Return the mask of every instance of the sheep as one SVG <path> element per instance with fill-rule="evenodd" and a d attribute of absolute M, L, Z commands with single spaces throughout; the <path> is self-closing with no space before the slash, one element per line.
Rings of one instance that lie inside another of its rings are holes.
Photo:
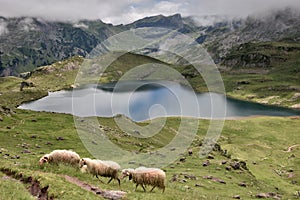
<path fill-rule="evenodd" d="M 83 165 L 80 169 L 80 172 L 83 173 L 88 173 L 87 165 Z"/>
<path fill-rule="evenodd" d="M 50 163 L 56 163 L 56 164 L 60 163 L 64 163 L 69 164 L 74 166 L 78 166 L 79 160 L 80 162 L 80 157 L 76 152 L 69 150 L 54 150 L 54 151 L 41 157 L 39 161 L 39 165 L 42 165 L 47 162 Z"/>
<path fill-rule="evenodd" d="M 136 182 L 136 186 L 135 191 L 137 190 L 138 185 L 141 185 L 144 191 L 146 192 L 145 186 L 148 185 L 150 185 L 154 187 L 149 191 L 152 192 L 155 187 L 157 187 L 163 190 L 162 192 L 166 191 L 165 190 L 165 179 L 166 177 L 165 172 L 160 169 L 156 168 L 152 168 L 140 167 L 139 168 L 133 169 L 126 169 L 122 170 L 122 177 L 120 178 L 126 178 L 124 177 L 129 176 L 129 180 L 131 180 L 132 179 L 135 184 Z"/>
<path fill-rule="evenodd" d="M 93 159 L 87 158 L 82 158 L 79 163 L 79 167 L 81 168 L 85 166 L 86 164 L 87 168 L 87 172 L 88 172 L 95 176 L 101 181 L 98 176 L 98 175 L 104 177 L 110 177 L 110 179 L 107 184 L 108 184 L 114 179 L 115 179 L 119 182 L 118 183 L 120 187 L 120 180 L 118 176 L 119 171 L 121 167 L 120 166 L 119 164 L 113 161 L 106 161 Z"/>

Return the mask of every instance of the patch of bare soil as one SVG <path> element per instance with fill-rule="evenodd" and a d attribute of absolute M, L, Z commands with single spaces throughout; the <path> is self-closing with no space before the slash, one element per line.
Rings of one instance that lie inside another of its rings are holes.
<path fill-rule="evenodd" d="M 97 195 L 99 195 L 106 199 L 117 200 L 124 198 L 126 194 L 126 192 L 118 190 L 102 190 L 99 188 L 91 185 L 87 183 L 83 182 L 78 179 L 77 178 L 66 175 L 64 175 L 64 178 L 71 183 L 76 185 L 88 191 L 92 192 Z"/>
<path fill-rule="evenodd" d="M 9 178 L 13 180 L 19 181 L 24 184 L 29 184 L 28 190 L 32 196 L 36 197 L 37 200 L 51 200 L 55 199 L 51 196 L 49 198 L 48 194 L 48 190 L 49 186 L 41 187 L 40 182 L 34 179 L 30 176 L 31 177 L 25 177 L 21 174 L 22 173 L 18 174 L 15 172 L 8 169 L 2 169 L 0 170 L 8 176 L 4 178 Z"/>
<path fill-rule="evenodd" d="M 295 147 L 300 146 L 299 144 L 294 144 L 296 145 L 293 145 L 289 147 L 288 148 L 286 152 L 291 152 Z"/>

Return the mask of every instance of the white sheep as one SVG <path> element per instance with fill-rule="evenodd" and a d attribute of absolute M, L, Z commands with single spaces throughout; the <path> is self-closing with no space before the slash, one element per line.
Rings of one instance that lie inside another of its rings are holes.
<path fill-rule="evenodd" d="M 87 165 L 83 165 L 80 169 L 80 172 L 83 173 L 88 173 Z"/>
<path fill-rule="evenodd" d="M 79 167 L 82 168 L 86 165 L 87 171 L 88 172 L 95 176 L 100 180 L 98 176 L 98 175 L 104 177 L 110 177 L 110 179 L 107 184 L 108 184 L 114 179 L 116 179 L 120 186 L 120 180 L 118 176 L 120 169 L 121 168 L 119 164 L 113 161 L 106 161 L 93 159 L 87 158 L 82 158 L 79 163 Z"/>
<path fill-rule="evenodd" d="M 69 150 L 54 150 L 52 152 L 41 157 L 39 161 L 39 164 L 42 165 L 47 162 L 50 163 L 57 163 L 55 164 L 62 163 L 69 164 L 74 166 L 78 166 L 79 160 L 80 162 L 80 157 L 76 152 Z"/>
<path fill-rule="evenodd" d="M 150 185 L 154 187 L 150 190 L 150 192 L 156 187 L 157 187 L 163 190 L 164 193 L 165 189 L 165 181 L 166 177 L 165 172 L 160 169 L 156 168 L 152 168 L 140 167 L 139 168 L 133 169 L 126 169 L 122 170 L 122 178 L 129 176 L 129 180 L 131 180 L 132 179 L 135 184 L 136 182 L 136 185 L 135 192 L 139 184 L 140 185 L 141 185 L 144 191 L 146 191 L 145 187 L 146 185 Z"/>

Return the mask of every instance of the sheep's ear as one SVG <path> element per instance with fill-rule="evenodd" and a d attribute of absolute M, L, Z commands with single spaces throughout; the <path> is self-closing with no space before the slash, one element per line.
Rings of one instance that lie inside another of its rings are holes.
<path fill-rule="evenodd" d="M 50 159 L 46 156 L 42 158 L 45 160 L 48 161 Z"/>
<path fill-rule="evenodd" d="M 132 174 L 129 174 L 129 180 L 133 179 L 132 178 Z"/>

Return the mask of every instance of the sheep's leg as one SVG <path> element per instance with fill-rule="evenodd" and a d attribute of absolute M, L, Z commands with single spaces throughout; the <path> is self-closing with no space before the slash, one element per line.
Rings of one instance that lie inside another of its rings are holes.
<path fill-rule="evenodd" d="M 109 184 L 113 179 L 112 177 L 108 182 L 107 184 Z"/>
<path fill-rule="evenodd" d="M 120 187 L 120 179 L 118 177 L 117 180 Z"/>
<path fill-rule="evenodd" d="M 97 174 L 96 177 L 101 183 L 104 183 L 98 176 Z"/>
<path fill-rule="evenodd" d="M 155 186 L 149 191 L 152 192 L 153 190 L 156 186 Z"/>
<path fill-rule="evenodd" d="M 136 187 L 134 191 L 136 191 L 139 184 L 137 182 Z"/>
<path fill-rule="evenodd" d="M 145 193 L 146 191 L 146 190 L 143 184 L 141 184 L 141 185 L 143 189 Z"/>

